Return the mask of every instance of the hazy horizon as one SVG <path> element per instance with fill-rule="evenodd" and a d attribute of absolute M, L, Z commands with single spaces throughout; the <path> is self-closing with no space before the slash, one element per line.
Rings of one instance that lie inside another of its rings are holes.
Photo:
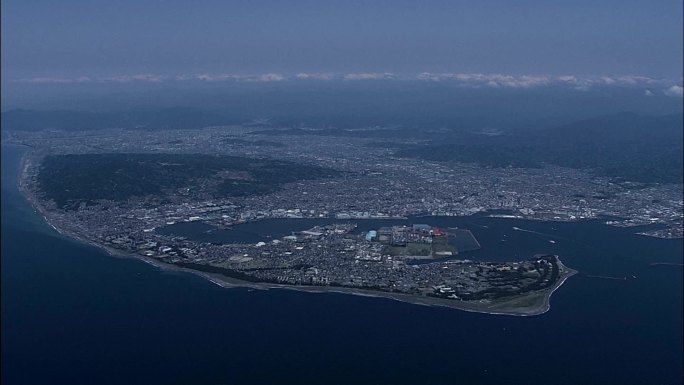
<path fill-rule="evenodd" d="M 299 74 L 353 76 L 364 79 L 364 74 L 394 74 L 399 77 L 416 77 L 423 73 L 438 74 L 500 74 L 509 76 L 644 77 L 682 83 L 682 2 L 669 0 L 653 1 L 554 2 L 526 1 L 513 3 L 502 1 L 489 2 L 435 1 L 428 5 L 415 1 L 300 1 L 287 3 L 275 1 L 188 2 L 174 1 L 123 1 L 114 3 L 99 1 L 9 1 L 2 2 L 2 78 L 7 82 L 91 79 L 148 79 L 167 77 L 218 76 L 229 74 L 235 76 L 274 74 L 264 80 L 295 76 Z"/>

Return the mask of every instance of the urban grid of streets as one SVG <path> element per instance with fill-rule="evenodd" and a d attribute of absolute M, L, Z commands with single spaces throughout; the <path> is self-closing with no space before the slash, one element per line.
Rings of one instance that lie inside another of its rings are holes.
<path fill-rule="evenodd" d="M 377 245 L 351 234 L 351 229 L 341 224 L 317 229 L 319 236 L 301 235 L 290 242 L 275 240 L 267 244 L 237 244 L 225 245 L 203 244 L 157 233 L 153 230 L 176 222 L 200 220 L 221 227 L 268 218 L 334 217 L 344 219 L 385 218 L 417 215 L 462 216 L 493 209 L 508 209 L 512 216 L 531 219 L 570 221 L 608 216 L 612 226 L 632 226 L 657 223 L 665 226 L 642 234 L 659 237 L 682 237 L 682 185 L 652 185 L 642 186 L 613 183 L 607 178 L 594 176 L 584 171 L 553 166 L 536 169 L 506 168 L 485 168 L 470 164 L 446 164 L 392 156 L 391 146 L 377 145 L 378 139 L 283 135 L 259 135 L 253 127 L 218 127 L 192 130 L 106 130 L 75 133 L 45 131 L 36 133 L 10 132 L 8 141 L 32 146 L 37 157 L 25 171 L 24 190 L 35 199 L 37 192 L 36 182 L 38 157 L 47 154 L 108 153 L 197 153 L 280 159 L 332 168 L 344 172 L 340 177 L 294 182 L 267 196 L 219 199 L 179 193 L 169 197 L 163 205 L 153 197 L 131 199 L 126 202 L 107 202 L 67 212 L 59 210 L 48 202 L 40 202 L 49 221 L 61 229 L 96 243 L 178 264 L 213 266 L 246 273 L 246 278 L 293 284 L 331 284 L 388 289 L 408 293 L 446 294 L 458 299 L 454 293 L 473 293 L 491 288 L 506 269 L 526 273 L 537 270 L 537 278 L 548 278 L 538 264 L 554 262 L 536 259 L 512 265 L 444 262 L 413 266 L 383 254 Z M 519 290 L 532 282 L 503 280 L 499 288 Z M 277 141 L 283 146 L 262 145 L 258 141 Z M 339 258 L 323 258 L 332 254 Z"/>

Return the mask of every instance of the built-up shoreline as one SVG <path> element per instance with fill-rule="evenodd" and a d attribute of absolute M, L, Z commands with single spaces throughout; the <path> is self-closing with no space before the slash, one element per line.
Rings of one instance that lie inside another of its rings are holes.
<path fill-rule="evenodd" d="M 559 269 L 559 276 L 555 284 L 551 287 L 543 290 L 499 300 L 482 300 L 464 301 L 366 289 L 337 286 L 294 285 L 269 283 L 249 282 L 225 276 L 220 274 L 204 272 L 160 261 L 156 259 L 137 254 L 127 253 L 91 240 L 75 232 L 63 228 L 50 221 L 50 213 L 42 205 L 40 201 L 28 188 L 28 182 L 27 171 L 33 160 L 33 149 L 23 154 L 20 164 L 18 185 L 19 190 L 36 212 L 58 233 L 63 237 L 96 247 L 105 251 L 108 255 L 121 258 L 135 258 L 162 270 L 186 272 L 197 275 L 223 288 L 246 288 L 262 290 L 275 289 L 282 289 L 313 293 L 337 293 L 389 299 L 418 305 L 446 307 L 471 312 L 499 315 L 526 316 L 540 315 L 550 310 L 550 296 L 570 277 L 578 272 L 569 268 L 562 263 L 559 257 L 555 256 L 557 265 Z"/>

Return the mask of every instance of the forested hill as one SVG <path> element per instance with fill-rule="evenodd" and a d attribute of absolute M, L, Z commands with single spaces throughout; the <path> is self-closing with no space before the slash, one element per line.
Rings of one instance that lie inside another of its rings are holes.
<path fill-rule="evenodd" d="M 491 136 L 470 136 L 435 138 L 430 144 L 405 148 L 399 151 L 398 156 L 417 157 L 438 161 L 473 162 L 492 167 L 540 167 L 543 163 L 547 163 L 576 168 L 590 169 L 600 175 L 622 178 L 637 182 L 682 183 L 683 123 L 682 114 L 662 116 L 643 116 L 630 113 L 620 113 L 588 119 L 553 128 L 532 130 Z"/>

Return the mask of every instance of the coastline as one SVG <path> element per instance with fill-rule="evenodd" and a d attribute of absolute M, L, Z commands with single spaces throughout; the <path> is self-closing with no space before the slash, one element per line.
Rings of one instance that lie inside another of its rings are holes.
<path fill-rule="evenodd" d="M 543 314 L 550 310 L 550 296 L 570 277 L 578 272 L 562 264 L 559 256 L 555 255 L 559 270 L 560 277 L 553 287 L 537 292 L 502 300 L 461 301 L 399 293 L 386 292 L 359 288 L 332 286 L 315 286 L 262 283 L 249 282 L 227 277 L 220 274 L 204 272 L 167 263 L 148 257 L 122 251 L 96 242 L 88 239 L 75 232 L 61 228 L 50 221 L 48 212 L 42 206 L 37 199 L 27 188 L 26 172 L 31 163 L 34 149 L 32 148 L 23 154 L 19 165 L 18 190 L 37 214 L 61 236 L 69 240 L 93 246 L 105 251 L 108 255 L 119 258 L 128 258 L 137 259 L 162 270 L 184 272 L 199 276 L 222 288 L 246 288 L 262 290 L 281 289 L 312 293 L 336 293 L 389 299 L 417 305 L 446 307 L 471 312 L 497 315 L 530 316 Z"/>

